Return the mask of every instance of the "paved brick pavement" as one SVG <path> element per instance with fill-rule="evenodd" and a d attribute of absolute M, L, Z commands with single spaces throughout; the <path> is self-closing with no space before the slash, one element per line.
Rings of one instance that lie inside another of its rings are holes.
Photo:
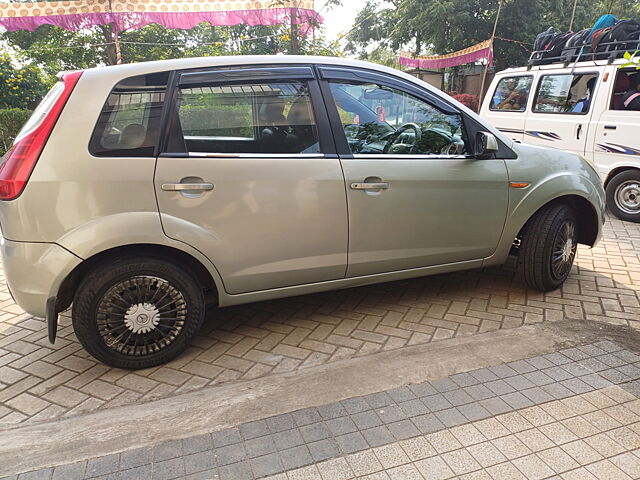
<path fill-rule="evenodd" d="M 262 478 L 273 480 L 420 480 L 457 478 L 497 480 L 559 478 L 568 479 L 636 479 L 640 477 L 640 356 L 610 341 L 603 341 L 434 380 L 304 409 L 214 432 L 17 475 L 12 479 L 162 479 L 187 478 L 196 479 L 251 480 Z"/>
<path fill-rule="evenodd" d="M 595 249 L 580 248 L 575 271 L 562 289 L 545 295 L 524 289 L 508 267 L 479 270 L 332 292 L 212 311 L 201 334 L 186 354 L 165 366 L 134 372 L 108 368 L 89 357 L 76 340 L 68 317 L 63 317 L 56 345 L 48 344 L 45 322 L 25 315 L 12 301 L 4 283 L 0 283 L 0 429 L 24 422 L 33 422 L 160 398 L 240 379 L 251 379 L 275 373 L 296 370 L 361 355 L 460 336 L 516 327 L 526 324 L 567 319 L 592 320 L 640 328 L 640 226 L 609 218 L 603 242 Z"/>

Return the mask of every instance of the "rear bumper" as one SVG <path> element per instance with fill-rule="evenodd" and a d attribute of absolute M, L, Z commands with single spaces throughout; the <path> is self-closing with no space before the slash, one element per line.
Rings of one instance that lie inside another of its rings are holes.
<path fill-rule="evenodd" d="M 45 243 L 18 242 L 7 240 L 2 240 L 0 248 L 3 260 L 5 275 L 11 293 L 17 304 L 28 313 L 36 317 L 43 318 L 47 317 L 47 300 L 52 297 L 56 297 L 61 283 L 66 277 L 82 260 L 57 244 Z"/>

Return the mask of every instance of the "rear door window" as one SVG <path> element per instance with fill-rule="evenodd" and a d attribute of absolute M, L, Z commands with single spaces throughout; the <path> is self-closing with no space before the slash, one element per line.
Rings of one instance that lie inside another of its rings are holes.
<path fill-rule="evenodd" d="M 177 103 L 177 119 L 174 118 L 173 129 L 178 130 L 188 152 L 262 154 L 297 154 L 320 153 L 320 147 L 317 126 L 307 83 L 303 81 L 248 83 L 227 85 L 213 84 L 180 87 L 178 92 Z"/>
<path fill-rule="evenodd" d="M 525 112 L 533 80 L 533 76 L 514 76 L 503 78 L 499 81 L 493 94 L 490 106 L 490 110 L 495 111 L 514 111 Z"/>
<path fill-rule="evenodd" d="M 586 73 L 582 74 L 561 74 L 545 75 L 541 78 L 534 104 L 533 111 L 537 113 L 574 114 L 586 114 L 589 112 L 598 77 L 597 73 Z"/>
<path fill-rule="evenodd" d="M 168 77 L 168 71 L 160 73 L 131 77 L 122 81 L 113 89 L 104 105 L 93 133 L 89 148 L 93 155 L 101 157 L 107 156 L 120 157 L 153 157 L 158 143 L 161 124 L 161 117 Z"/>

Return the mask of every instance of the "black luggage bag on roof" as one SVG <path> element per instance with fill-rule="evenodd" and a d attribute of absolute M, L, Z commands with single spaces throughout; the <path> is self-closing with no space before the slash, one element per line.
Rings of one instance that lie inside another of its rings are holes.
<path fill-rule="evenodd" d="M 573 32 L 567 32 L 563 33 L 558 33 L 554 34 L 544 47 L 540 50 L 535 50 L 530 59 L 530 64 L 534 65 L 538 65 L 551 62 L 553 59 L 560 58 L 567 41 L 573 36 Z"/>
<path fill-rule="evenodd" d="M 534 51 L 538 51 L 545 50 L 547 45 L 553 38 L 555 36 L 559 33 L 554 27 L 550 27 L 544 32 L 538 34 L 534 43 Z"/>
<path fill-rule="evenodd" d="M 603 50 L 617 57 L 621 56 L 624 52 L 628 51 L 631 53 L 639 49 L 640 37 L 640 22 L 636 20 L 621 20 L 616 24 L 608 34 L 607 39 L 603 39 L 601 44 L 608 43 Z"/>
<path fill-rule="evenodd" d="M 584 55 L 589 52 L 590 47 L 587 45 L 586 41 L 591 31 L 590 27 L 572 35 L 567 41 L 561 55 L 561 61 L 564 62 L 579 61 L 578 56 L 584 59 Z"/>

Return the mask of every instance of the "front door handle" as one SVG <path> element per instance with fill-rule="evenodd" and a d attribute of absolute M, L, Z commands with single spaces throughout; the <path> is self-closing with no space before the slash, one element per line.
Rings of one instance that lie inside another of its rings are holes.
<path fill-rule="evenodd" d="M 582 129 L 582 124 L 579 124 L 577 127 L 577 132 L 576 136 L 577 140 L 580 140 Z"/>
<path fill-rule="evenodd" d="M 351 189 L 357 190 L 361 190 L 384 189 L 389 189 L 389 183 L 385 182 L 377 182 L 369 183 L 359 182 L 355 182 L 350 185 Z"/>
<path fill-rule="evenodd" d="M 166 183 L 161 185 L 161 189 L 164 191 L 209 191 L 214 189 L 214 185 L 211 183 Z"/>

